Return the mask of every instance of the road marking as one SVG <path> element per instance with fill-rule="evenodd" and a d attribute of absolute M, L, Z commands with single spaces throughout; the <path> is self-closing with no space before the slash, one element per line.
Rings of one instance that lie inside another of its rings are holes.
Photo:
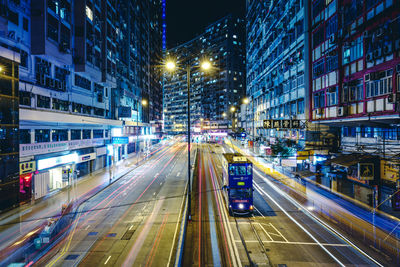
<path fill-rule="evenodd" d="M 260 223 L 259 225 L 264 232 L 271 240 L 272 242 L 273 240 L 273 239 L 270 235 L 264 228 Z"/>
<path fill-rule="evenodd" d="M 104 265 L 106 265 L 110 259 L 111 258 L 111 254 L 110 257 L 109 255 L 107 259 L 104 263 Z"/>
<path fill-rule="evenodd" d="M 181 173 L 179 171 L 177 174 L 177 177 L 179 177 Z"/>
<path fill-rule="evenodd" d="M 254 183 L 254 185 L 256 189 L 260 194 L 264 195 L 270 199 L 277 207 L 283 211 L 288 218 L 289 218 L 300 228 L 312 239 L 316 242 L 317 242 L 320 247 L 330 256 L 341 266 L 345 267 L 345 265 L 336 257 L 323 245 L 319 242 L 317 238 L 313 235 L 302 225 L 287 212 L 276 200 L 265 191 L 256 183 Z M 264 179 L 266 182 L 277 191 L 276 187 L 274 185 L 270 185 L 273 184 L 266 179 Z M 258 171 L 254 170 L 257 174 L 258 173 L 260 177 L 262 177 L 259 173 Z"/>
<path fill-rule="evenodd" d="M 133 227 L 133 225 L 131 225 L 129 229 L 129 232 Z"/>
<path fill-rule="evenodd" d="M 84 229 L 87 230 L 89 230 L 87 229 L 91 226 L 90 225 L 86 225 L 88 226 Z"/>
<path fill-rule="evenodd" d="M 167 266 L 170 266 L 172 257 L 172 255 L 175 243 L 177 231 L 178 231 L 178 227 L 180 223 L 181 213 L 182 215 L 183 210 L 183 206 L 185 198 L 186 197 L 182 197 L 182 201 L 179 215 L 177 220 L 176 227 L 173 239 L 173 243 L 172 244 L 171 249 Z M 186 192 L 187 188 L 187 181 L 186 184 L 184 192 Z"/>
<path fill-rule="evenodd" d="M 274 230 L 278 233 L 279 233 L 280 236 L 287 242 L 289 242 L 282 234 L 272 223 L 268 224 L 273 228 L 274 228 Z"/>
<path fill-rule="evenodd" d="M 315 245 L 319 246 L 319 244 L 314 242 L 294 242 L 276 241 L 273 240 L 271 241 L 264 240 L 263 243 L 274 243 L 283 244 L 302 245 Z M 336 244 L 324 243 L 320 243 L 325 246 L 340 247 L 352 247 L 348 244 Z M 259 243 L 259 241 L 257 240 L 245 240 L 246 243 Z M 239 240 L 235 240 L 235 242 L 237 242 L 239 243 L 243 241 Z"/>
<path fill-rule="evenodd" d="M 163 183 L 164 182 L 160 182 L 160 187 Z"/>

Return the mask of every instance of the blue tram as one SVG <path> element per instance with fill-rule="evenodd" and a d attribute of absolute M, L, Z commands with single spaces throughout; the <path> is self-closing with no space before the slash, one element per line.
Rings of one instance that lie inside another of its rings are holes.
<path fill-rule="evenodd" d="M 224 194 L 228 207 L 229 213 L 242 215 L 251 214 L 254 208 L 253 203 L 253 169 L 252 162 L 242 155 L 238 153 L 225 153 L 223 156 L 223 188 Z"/>

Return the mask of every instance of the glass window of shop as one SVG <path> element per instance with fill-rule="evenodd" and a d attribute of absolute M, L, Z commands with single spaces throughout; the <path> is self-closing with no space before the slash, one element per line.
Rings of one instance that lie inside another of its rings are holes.
<path fill-rule="evenodd" d="M 35 143 L 50 142 L 50 130 L 48 129 L 36 129 L 35 132 Z"/>
<path fill-rule="evenodd" d="M 82 131 L 81 129 L 72 129 L 71 132 L 71 140 L 79 140 L 81 139 Z"/>
<path fill-rule="evenodd" d="M 67 141 L 68 139 L 68 130 L 52 130 L 52 140 L 53 142 L 62 141 Z"/>
<path fill-rule="evenodd" d="M 103 135 L 103 130 L 93 130 L 93 138 L 101 138 L 105 137 Z"/>
<path fill-rule="evenodd" d="M 91 130 L 83 130 L 82 139 L 91 139 Z"/>

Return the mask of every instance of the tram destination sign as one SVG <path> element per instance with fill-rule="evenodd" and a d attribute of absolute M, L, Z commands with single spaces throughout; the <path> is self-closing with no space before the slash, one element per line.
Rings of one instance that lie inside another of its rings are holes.
<path fill-rule="evenodd" d="M 263 128 L 268 129 L 279 129 L 283 130 L 288 129 L 298 129 L 303 128 L 300 120 L 286 120 L 282 119 L 284 120 L 264 120 L 263 123 Z"/>

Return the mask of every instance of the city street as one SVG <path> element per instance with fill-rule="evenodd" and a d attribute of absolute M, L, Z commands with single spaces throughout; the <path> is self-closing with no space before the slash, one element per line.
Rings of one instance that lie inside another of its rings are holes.
<path fill-rule="evenodd" d="M 175 244 L 187 179 L 187 174 L 184 167 L 186 162 L 186 146 L 181 143 L 170 147 L 164 152 L 150 160 L 130 174 L 123 177 L 109 187 L 99 193 L 80 207 L 77 217 L 71 226 L 71 230 L 65 239 L 58 245 L 44 256 L 37 264 L 48 264 L 48 266 L 55 266 L 79 264 L 83 266 L 91 266 L 103 264 L 128 266 L 162 264 L 158 266 L 167 266 L 169 262 L 174 261 L 174 255 Z"/>
<path fill-rule="evenodd" d="M 266 175 L 259 170 L 254 170 L 254 197 L 255 213 L 249 217 L 237 217 L 228 216 L 225 201 L 221 193 L 221 159 L 222 153 L 228 152 L 229 148 L 225 146 L 201 144 L 200 148 L 199 169 L 196 193 L 203 197 L 197 198 L 198 204 L 195 204 L 197 213 L 193 218 L 193 226 L 187 235 L 192 235 L 187 246 L 184 264 L 203 265 L 243 266 L 253 264 L 264 266 L 283 264 L 290 266 L 305 266 L 316 265 L 349 266 L 353 265 L 370 266 L 383 266 L 367 254 L 360 253 L 359 248 L 353 246 L 308 214 L 307 210 L 286 198 L 282 190 Z"/>

